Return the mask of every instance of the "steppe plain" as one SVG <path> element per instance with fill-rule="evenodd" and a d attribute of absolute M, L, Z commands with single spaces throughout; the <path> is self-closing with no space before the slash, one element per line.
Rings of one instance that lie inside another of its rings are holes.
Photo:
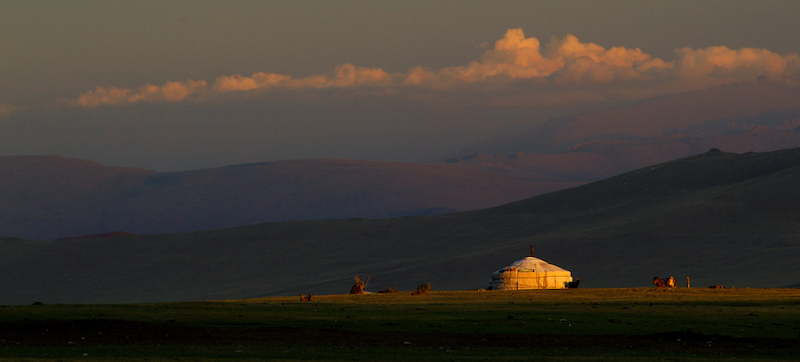
<path fill-rule="evenodd" d="M 113 360 L 118 361 L 141 360 L 163 361 L 172 360 L 281 360 L 386 360 L 391 361 L 484 360 L 493 361 L 538 360 L 580 361 L 601 360 L 795 360 L 800 347 L 800 289 L 615 288 L 523 291 L 433 291 L 418 297 L 406 292 L 358 295 L 324 295 L 311 302 L 301 302 L 299 297 L 275 297 L 243 300 L 150 304 L 0 306 L 0 360 Z"/>

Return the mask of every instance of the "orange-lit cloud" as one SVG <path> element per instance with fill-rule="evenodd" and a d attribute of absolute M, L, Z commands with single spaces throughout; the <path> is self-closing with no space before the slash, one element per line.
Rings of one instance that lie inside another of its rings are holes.
<path fill-rule="evenodd" d="M 614 47 L 607 49 L 597 44 L 580 42 L 574 35 L 551 39 L 544 47 L 537 38 L 526 38 L 521 29 L 511 29 L 478 59 L 465 65 L 438 69 L 415 67 L 403 73 L 390 73 L 378 68 L 368 68 L 345 64 L 337 66 L 331 73 L 295 78 L 288 75 L 260 72 L 247 76 L 238 75 L 220 76 L 210 86 L 204 81 L 169 82 L 160 86 L 148 85 L 133 89 L 102 87 L 82 94 L 69 104 L 87 108 L 107 104 L 125 104 L 139 102 L 170 102 L 221 95 L 278 89 L 309 91 L 324 89 L 354 90 L 373 89 L 390 90 L 389 95 L 404 90 L 408 93 L 425 92 L 426 98 L 444 92 L 451 95 L 462 90 L 490 92 L 485 99 L 490 103 L 554 104 L 602 100 L 609 97 L 630 98 L 703 88 L 732 82 L 762 78 L 783 82 L 800 79 L 800 57 L 796 54 L 781 55 L 762 49 L 745 48 L 734 50 L 723 46 L 700 49 L 682 48 L 675 51 L 676 59 L 669 61 L 655 58 L 637 48 Z M 530 102 L 513 84 L 526 81 L 528 97 L 535 95 L 538 101 Z M 514 94 L 505 100 L 497 98 L 504 93 Z M 586 85 L 594 90 L 587 92 Z"/>
<path fill-rule="evenodd" d="M 683 48 L 676 50 L 677 58 L 676 62 L 677 74 L 683 78 L 743 78 L 748 79 L 761 76 L 771 79 L 778 80 L 786 77 L 791 78 L 800 76 L 800 57 L 796 54 L 790 54 L 783 56 L 764 49 L 744 48 L 735 50 L 722 46 L 717 46 L 700 49 Z"/>
<path fill-rule="evenodd" d="M 0 104 L 0 116 L 4 116 L 9 115 L 12 113 L 19 111 L 19 108 L 10 104 Z"/>
<path fill-rule="evenodd" d="M 541 49 L 540 42 L 535 38 L 526 38 L 521 29 L 510 29 L 502 39 L 497 41 L 494 48 L 486 51 L 480 61 L 472 62 L 466 66 L 445 68 L 437 71 L 430 71 L 420 68 L 411 69 L 405 80 L 405 84 L 426 85 L 432 88 L 456 87 L 460 84 L 488 81 L 523 79 L 540 79 L 549 78 L 548 81 L 559 83 L 601 83 L 619 81 L 641 80 L 651 78 L 654 74 L 672 67 L 672 65 L 642 52 L 641 50 L 615 47 L 608 50 L 594 43 L 581 43 L 574 35 L 568 35 L 562 39 L 554 38 Z"/>
<path fill-rule="evenodd" d="M 357 67 L 350 64 L 344 64 L 336 67 L 332 75 L 325 74 L 296 79 L 286 75 L 259 72 L 247 77 L 239 75 L 218 77 L 212 87 L 214 91 L 221 93 L 236 91 L 247 91 L 257 89 L 284 88 L 293 89 L 317 89 L 337 87 L 370 86 L 386 86 L 391 85 L 392 77 L 389 73 L 377 68 L 371 68 Z"/>
<path fill-rule="evenodd" d="M 168 82 L 161 86 L 153 85 L 147 85 L 134 89 L 128 89 L 113 87 L 98 87 L 94 90 L 83 93 L 78 98 L 70 103 L 74 105 L 87 108 L 107 104 L 127 104 L 145 101 L 154 102 L 174 102 L 182 100 L 191 95 L 201 92 L 207 88 L 206 81 L 198 81 L 188 80 L 184 82 Z"/>

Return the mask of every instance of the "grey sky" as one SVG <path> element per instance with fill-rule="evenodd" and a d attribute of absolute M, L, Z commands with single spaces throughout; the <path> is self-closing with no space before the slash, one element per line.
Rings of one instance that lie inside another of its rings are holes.
<path fill-rule="evenodd" d="M 220 100 L 196 108 L 186 104 L 136 105 L 79 110 L 56 106 L 58 100 L 73 100 L 97 87 L 132 88 L 198 79 L 212 84 L 217 77 L 261 72 L 282 74 L 298 78 L 331 72 L 340 63 L 401 73 L 418 66 L 433 70 L 466 65 L 481 58 L 510 29 L 519 28 L 543 44 L 571 33 L 583 43 L 593 43 L 610 50 L 614 46 L 636 49 L 669 62 L 675 58 L 674 50 L 683 47 L 698 49 L 714 46 L 765 49 L 781 55 L 800 52 L 800 2 L 794 1 L 301 1 L 86 1 L 0 1 L 0 105 L 15 112 L 0 119 L 0 155 L 54 153 L 115 164 L 164 169 L 179 169 L 297 157 L 343 157 L 418 161 L 437 158 L 491 134 L 516 131 L 528 123 L 576 109 L 536 108 L 534 112 L 516 107 L 449 109 L 415 103 L 412 96 L 401 100 L 362 98 L 327 104 L 295 99 L 282 103 L 272 96 L 268 102 L 241 100 L 232 103 Z M 324 99 L 326 92 L 313 99 Z"/>

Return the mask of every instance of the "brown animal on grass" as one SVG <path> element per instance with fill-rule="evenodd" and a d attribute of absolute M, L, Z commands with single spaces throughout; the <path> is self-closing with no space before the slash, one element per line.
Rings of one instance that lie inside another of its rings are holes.
<path fill-rule="evenodd" d="M 711 289 L 724 289 L 725 287 L 721 285 L 712 285 L 708 287 Z"/>
<path fill-rule="evenodd" d="M 316 299 L 314 295 L 310 294 L 307 296 L 300 294 L 300 301 L 315 301 Z"/>
<path fill-rule="evenodd" d="M 426 293 L 426 292 L 431 290 L 431 287 L 429 283 L 425 283 L 425 284 L 418 285 L 417 290 L 413 292 L 412 291 L 412 295 L 421 295 Z"/>
<path fill-rule="evenodd" d="M 671 275 L 667 280 L 658 277 L 654 277 L 653 282 L 653 284 L 657 287 L 661 288 L 665 288 L 667 287 L 672 288 L 676 287 L 676 282 L 675 280 Z"/>

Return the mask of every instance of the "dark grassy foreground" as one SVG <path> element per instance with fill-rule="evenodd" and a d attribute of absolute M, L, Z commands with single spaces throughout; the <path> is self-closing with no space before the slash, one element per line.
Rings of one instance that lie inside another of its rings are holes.
<path fill-rule="evenodd" d="M 754 360 L 797 359 L 800 353 L 800 289 L 676 289 L 637 288 L 633 289 L 591 289 L 505 292 L 493 291 L 434 292 L 414 297 L 410 293 L 318 296 L 315 302 L 300 302 L 298 296 L 232 301 L 126 305 L 36 305 L 0 307 L 0 360 L 229 360 L 379 360 L 402 361 L 431 360 L 493 360 L 497 361 L 543 359 L 570 360 L 668 359 L 683 360 Z"/>

